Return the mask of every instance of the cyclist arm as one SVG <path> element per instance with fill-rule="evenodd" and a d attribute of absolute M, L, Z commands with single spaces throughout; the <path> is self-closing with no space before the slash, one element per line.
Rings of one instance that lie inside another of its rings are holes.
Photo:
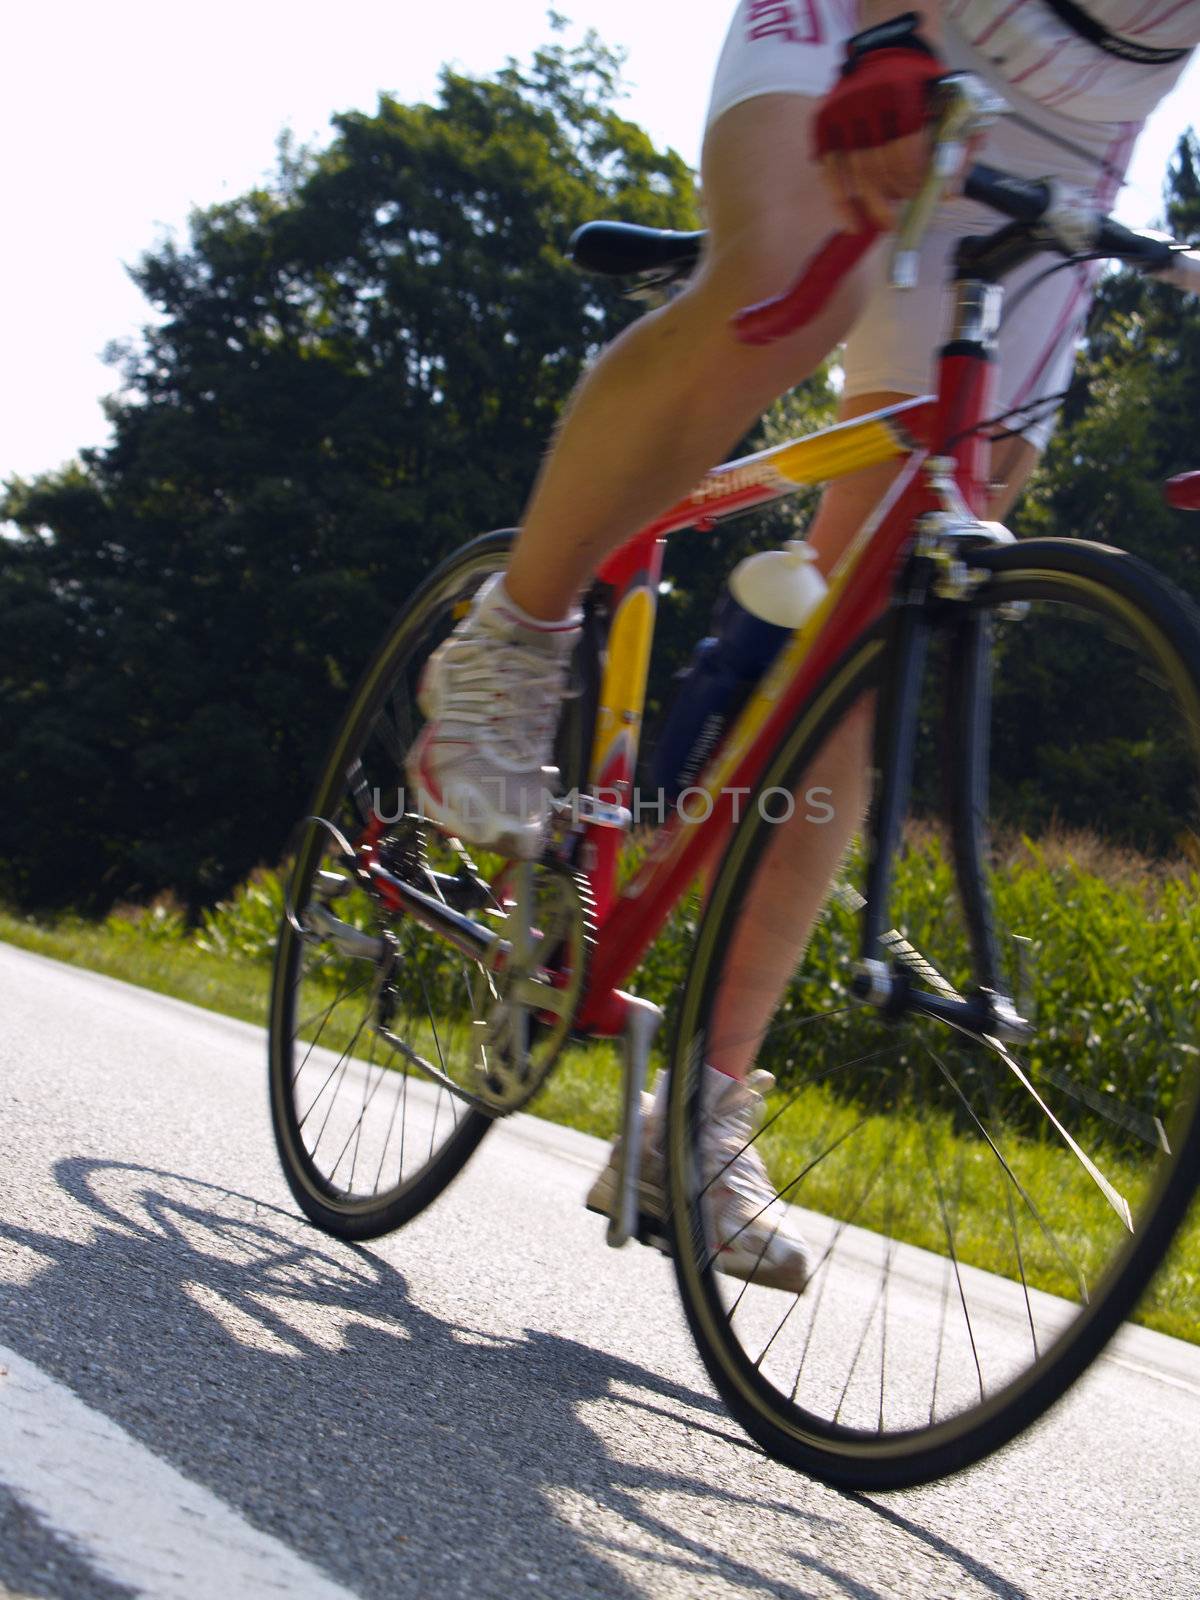
<path fill-rule="evenodd" d="M 844 225 L 851 231 L 859 231 L 864 218 L 885 229 L 893 227 L 900 204 L 917 192 L 928 170 L 931 137 L 924 129 L 863 148 L 846 148 L 820 155 L 825 177 Z M 943 30 L 943 8 L 941 0 L 925 0 L 916 6 L 891 0 L 861 0 L 860 17 L 862 31 L 871 30 L 915 11 L 920 20 L 919 37 L 936 55 L 940 53 Z M 906 77 L 906 65 L 920 69 L 920 61 L 905 64 L 898 50 L 893 65 L 900 80 Z M 830 105 L 845 85 L 854 83 L 854 74 L 836 85 L 825 105 Z M 879 94 L 887 93 L 887 85 L 881 85 Z"/>

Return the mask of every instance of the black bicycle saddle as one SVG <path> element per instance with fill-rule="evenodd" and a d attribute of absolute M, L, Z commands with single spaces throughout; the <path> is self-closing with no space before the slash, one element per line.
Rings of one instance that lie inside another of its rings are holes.
<path fill-rule="evenodd" d="M 584 224 L 573 234 L 568 246 L 568 256 L 582 270 L 612 276 L 624 276 L 657 273 L 684 276 L 696 266 L 706 235 L 704 229 L 691 232 L 657 229 L 630 223 L 611 221 L 597 221 Z"/>

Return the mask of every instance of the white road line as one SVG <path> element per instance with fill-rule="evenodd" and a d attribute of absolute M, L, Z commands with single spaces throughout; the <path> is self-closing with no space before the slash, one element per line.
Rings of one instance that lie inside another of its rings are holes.
<path fill-rule="evenodd" d="M 297 1596 L 305 1600 L 354 1600 L 352 1592 L 331 1581 L 278 1540 L 253 1528 L 208 1489 L 198 1486 L 37 1367 L 0 1344 L 0 1479 L 56 1534 L 73 1546 L 100 1576 L 160 1600 L 208 1600 L 213 1594 Z"/>
<path fill-rule="evenodd" d="M 1200 1396 L 1200 1385 L 1146 1364 L 1131 1360 L 1123 1356 L 1104 1352 L 1098 1360 L 1196 1396 Z"/>

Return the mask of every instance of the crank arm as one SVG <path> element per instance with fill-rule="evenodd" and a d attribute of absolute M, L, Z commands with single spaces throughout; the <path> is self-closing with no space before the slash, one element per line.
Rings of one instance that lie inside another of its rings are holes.
<path fill-rule="evenodd" d="M 467 916 L 393 875 L 380 865 L 373 863 L 367 868 L 366 875 L 369 887 L 377 894 L 389 911 L 403 913 L 445 941 L 470 960 L 494 967 L 507 953 L 508 943 L 496 933 L 482 927 Z"/>

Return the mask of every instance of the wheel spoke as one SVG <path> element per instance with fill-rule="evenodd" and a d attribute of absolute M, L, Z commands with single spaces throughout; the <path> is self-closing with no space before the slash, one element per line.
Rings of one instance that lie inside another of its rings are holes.
<path fill-rule="evenodd" d="M 806 1294 L 817 1279 L 821 1279 L 798 1364 L 795 1378 L 789 1394 L 789 1401 L 794 1402 L 798 1391 L 799 1384 L 812 1342 L 823 1297 L 831 1276 L 829 1269 L 839 1243 L 869 1198 L 884 1170 L 885 1162 L 881 1159 L 869 1176 L 856 1204 L 848 1210 L 846 1217 L 838 1222 L 828 1243 L 810 1276 Z M 796 1297 L 792 1309 L 800 1303 L 800 1297 Z"/>
<path fill-rule="evenodd" d="M 1128 1231 L 1133 1233 L 1134 1227 L 1131 1210 L 1127 1200 L 1103 1174 L 1051 1110 L 1031 1082 L 1018 1061 L 1001 1041 L 988 1038 L 986 1042 L 994 1048 L 1002 1061 L 1042 1111 L 1068 1148 L 1091 1178 Z"/>
<path fill-rule="evenodd" d="M 844 1016 L 853 1009 L 843 1004 L 811 1013 L 802 1018 L 790 1019 L 783 1023 L 773 1023 L 769 1035 L 774 1039 L 785 1037 L 822 1023 Z M 713 1047 L 729 1048 L 757 1042 L 759 1036 L 755 1033 L 735 1034 L 725 1031 L 711 1040 Z"/>
<path fill-rule="evenodd" d="M 298 1128 L 303 1129 L 311 1112 L 322 1097 L 326 1089 L 340 1068 L 344 1076 L 345 1065 L 360 1035 L 366 1019 L 366 1012 L 354 1032 L 350 1042 L 337 1058 L 317 1093 L 305 1111 L 298 1119 Z M 316 1042 L 315 1039 L 301 1064 L 301 1069 L 307 1061 Z"/>
<path fill-rule="evenodd" d="M 952 1268 L 970 1344 L 978 1381 L 980 1401 L 984 1400 L 984 1381 L 955 1242 L 955 1233 L 934 1151 L 930 1125 L 925 1121 L 922 1130 L 928 1166 L 933 1181 L 947 1248 L 946 1253 Z M 955 1206 L 955 1218 L 961 1203 L 962 1185 L 964 1172 L 963 1153 L 960 1148 L 958 1160 L 958 1183 Z"/>
<path fill-rule="evenodd" d="M 406 1069 L 399 1073 L 393 1072 L 389 1075 L 397 1080 L 393 1097 L 391 1114 L 386 1128 L 372 1190 L 373 1195 L 378 1195 L 387 1153 L 395 1126 L 397 1111 L 400 1105 L 403 1092 L 407 1087 L 408 1076 Z M 398 1176 L 402 1178 L 403 1168 L 403 1130 L 401 1136 L 401 1158 Z"/>
<path fill-rule="evenodd" d="M 362 1103 L 359 1112 L 338 1156 L 327 1175 L 332 1182 L 347 1151 L 353 1142 L 355 1150 L 346 1187 L 348 1192 L 353 1192 L 355 1171 L 362 1130 L 367 1111 L 384 1076 L 386 1069 L 381 1065 L 378 1069 L 379 1077 L 373 1078 L 372 1073 L 375 1039 L 371 1037 L 368 1067 L 364 1075 L 364 1090 Z"/>
<path fill-rule="evenodd" d="M 355 758 L 347 768 L 346 777 L 348 789 L 360 823 L 364 826 L 371 824 L 373 808 L 371 804 L 366 776 L 361 758 Z"/>
<path fill-rule="evenodd" d="M 722 1164 L 706 1182 L 698 1193 L 701 1198 L 755 1142 L 795 1104 L 804 1088 L 818 1082 L 826 1081 L 838 1073 L 848 1072 L 852 1069 L 887 1058 L 895 1053 L 894 1047 L 886 1046 L 879 1050 L 868 1053 L 805 1079 L 786 1101 Z M 810 1163 L 799 1176 L 801 1178 L 843 1141 L 839 1139 L 835 1144 Z"/>
<path fill-rule="evenodd" d="M 314 1159 L 324 1136 L 337 1099 L 338 1092 L 345 1078 L 351 1057 L 366 1021 L 365 1013 L 349 1044 L 343 1052 L 333 1070 L 338 1074 L 336 1084 L 319 1131 L 311 1147 L 311 1151 Z M 314 1101 L 298 1124 L 302 1130 L 317 1101 Z"/>
<path fill-rule="evenodd" d="M 371 979 L 367 976 L 351 987 L 341 992 L 335 999 L 322 1009 L 315 1012 L 297 1024 L 292 1033 L 292 1038 L 296 1039 L 321 1016 L 328 1017 L 336 1006 L 360 991 L 370 983 Z M 317 1041 L 313 1039 L 310 1043 L 310 1050 Z"/>
<path fill-rule="evenodd" d="M 869 1109 L 863 1118 L 838 1138 L 820 1151 L 785 1189 L 777 1192 L 776 1199 L 782 1199 L 782 1195 L 816 1168 L 840 1146 L 853 1137 L 854 1133 L 863 1127 L 873 1113 L 873 1109 Z M 845 1219 L 840 1223 L 830 1246 L 823 1255 L 818 1266 L 809 1276 L 809 1283 L 832 1253 L 833 1246 L 865 1202 L 874 1181 L 872 1177 L 858 1201 L 846 1211 Z M 753 1280 L 753 1272 L 751 1278 L 742 1285 L 727 1313 L 727 1317 L 731 1322 Z M 760 1250 L 754 1269 L 755 1273 L 763 1259 L 766 1250 L 775 1237 L 781 1222 L 780 1218 Z M 766 1207 L 729 1237 L 725 1244 L 732 1243 L 769 1207 Z M 771 1344 L 783 1326 L 781 1322 L 755 1361 L 756 1366 L 760 1364 Z M 817 1146 L 822 1146 L 834 1119 L 832 1115 L 826 1122 L 816 1141 Z M 716 1260 L 716 1252 L 708 1257 L 705 1270 Z M 784 1321 L 800 1297 L 796 1295 Z M 881 1169 L 876 1167 L 876 1176 Z"/>
<path fill-rule="evenodd" d="M 1086 1302 L 1088 1295 L 1086 1274 L 1070 1257 L 1065 1247 L 1007 1161 L 946 1064 L 935 1052 L 930 1051 L 940 1071 L 997 1161 L 1009 1184 L 1020 1196 L 1065 1270 L 1075 1281 L 1081 1297 Z"/>

